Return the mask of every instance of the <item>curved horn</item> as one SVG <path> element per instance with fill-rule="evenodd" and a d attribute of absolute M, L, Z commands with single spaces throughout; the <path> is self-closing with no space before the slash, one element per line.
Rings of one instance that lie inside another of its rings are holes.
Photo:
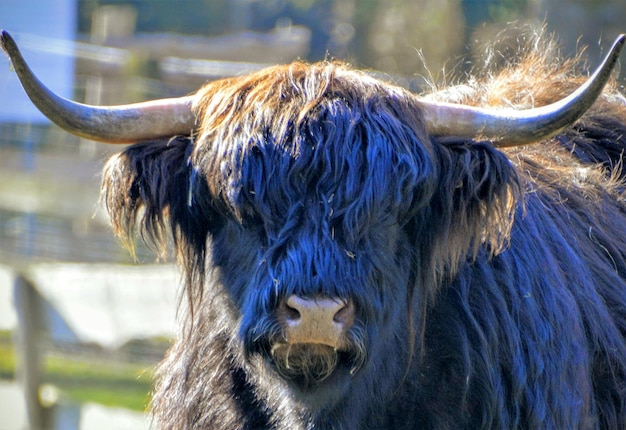
<path fill-rule="evenodd" d="M 419 99 L 424 111 L 426 126 L 430 134 L 437 136 L 481 137 L 494 141 L 495 146 L 516 146 L 538 141 L 554 135 L 581 117 L 591 106 L 600 94 L 609 79 L 626 39 L 626 35 L 622 34 L 615 41 L 610 51 L 593 75 L 579 88 L 567 97 L 555 103 L 546 106 L 524 110 L 504 109 L 488 109 Z"/>
<path fill-rule="evenodd" d="M 0 31 L 0 45 L 9 57 L 26 93 L 35 106 L 50 120 L 68 132 L 89 139 L 112 143 L 128 143 L 180 134 L 189 136 L 195 124 L 195 117 L 192 110 L 195 96 L 157 100 L 140 103 L 116 106 L 90 106 L 65 99 L 55 94 L 40 82 L 29 68 L 11 36 L 5 31 Z"/>

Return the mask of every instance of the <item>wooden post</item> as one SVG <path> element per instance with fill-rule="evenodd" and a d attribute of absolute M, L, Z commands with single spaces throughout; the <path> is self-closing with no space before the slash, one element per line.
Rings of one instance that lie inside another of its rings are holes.
<path fill-rule="evenodd" d="M 41 301 L 33 285 L 21 275 L 16 275 L 14 282 L 14 295 L 18 321 L 18 328 L 16 337 L 17 369 L 17 376 L 24 388 L 29 423 L 31 430 L 50 428 L 51 414 L 41 404 L 39 400 L 39 389 L 42 383 L 42 371 L 41 367 L 42 355 L 40 345 L 45 331 L 42 319 L 42 306 Z"/>

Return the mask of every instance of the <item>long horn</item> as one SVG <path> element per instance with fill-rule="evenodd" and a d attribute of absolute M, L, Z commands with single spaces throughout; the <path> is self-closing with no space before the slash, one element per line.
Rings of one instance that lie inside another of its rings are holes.
<path fill-rule="evenodd" d="M 7 32 L 2 30 L 0 34 L 0 45 L 8 56 L 26 93 L 36 107 L 50 120 L 68 132 L 86 138 L 111 143 L 129 143 L 181 134 L 190 135 L 195 125 L 195 117 L 192 110 L 195 96 L 156 100 L 147 102 L 116 106 L 90 106 L 65 99 L 55 94 L 40 82 L 30 70 L 13 39 Z"/>
<path fill-rule="evenodd" d="M 504 109 L 488 109 L 447 103 L 443 103 L 420 99 L 424 112 L 426 125 L 430 134 L 436 136 L 454 136 L 472 138 L 480 137 L 493 141 L 496 146 L 513 146 L 536 142 L 554 135 L 581 117 L 591 106 L 599 96 L 610 77 L 626 39 L 626 35 L 621 34 L 615 41 L 610 51 L 593 75 L 580 87 L 567 97 L 555 103 L 541 107 L 524 110 Z"/>

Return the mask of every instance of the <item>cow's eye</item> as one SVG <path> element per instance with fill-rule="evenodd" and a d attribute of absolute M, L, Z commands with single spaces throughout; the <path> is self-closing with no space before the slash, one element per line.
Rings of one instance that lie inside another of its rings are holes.
<path fill-rule="evenodd" d="M 265 229 L 265 224 L 262 217 L 257 214 L 251 213 L 243 215 L 240 223 L 243 229 L 249 234 L 256 237 L 264 242 L 266 236 Z"/>
<path fill-rule="evenodd" d="M 263 221 L 261 217 L 254 213 L 247 212 L 243 214 L 241 220 L 241 225 L 246 229 L 250 229 L 252 230 L 264 227 L 263 226 Z"/>

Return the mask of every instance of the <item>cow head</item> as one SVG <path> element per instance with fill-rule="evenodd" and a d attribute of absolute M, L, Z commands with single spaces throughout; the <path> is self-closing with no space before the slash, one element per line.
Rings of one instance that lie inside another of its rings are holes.
<path fill-rule="evenodd" d="M 559 103 L 526 111 L 495 111 L 428 101 L 338 63 L 294 64 L 270 68 L 247 76 L 212 82 L 190 97 L 117 107 L 81 106 L 53 95 L 34 78 L 7 33 L 0 39 L 33 102 L 54 121 L 72 133 L 110 142 L 152 141 L 131 146 L 106 164 L 103 196 L 117 233 L 129 239 L 138 224 L 145 237 L 162 246 L 169 229 L 184 271 L 195 327 L 223 323 L 233 350 L 240 351 L 241 366 L 256 366 L 277 376 L 302 397 L 324 391 L 327 403 L 339 398 L 364 367 L 371 366 L 371 372 L 386 372 L 385 360 L 409 363 L 427 311 L 441 277 L 452 276 L 459 262 L 482 249 L 497 253 L 505 243 L 515 210 L 516 178 L 506 158 L 494 146 L 534 142 L 557 132 L 582 116 L 603 89 L 625 38 L 621 38 L 588 83 Z M 387 348 L 407 345 L 394 357 L 385 357 Z M 210 286 L 204 276 L 211 267 Z M 385 376 L 400 379 L 401 372 Z M 491 141 L 478 144 L 477 137 Z"/>
<path fill-rule="evenodd" d="M 355 373 L 365 362 L 373 339 L 392 336 L 397 308 L 404 309 L 414 256 L 404 230 L 411 219 L 411 214 L 431 198 L 437 165 L 412 97 L 335 64 L 306 65 L 297 63 L 284 67 L 273 68 L 245 78 L 206 86 L 197 118 L 203 118 L 191 161 L 209 192 L 192 193 L 192 203 L 209 199 L 223 225 L 211 232 L 213 261 L 241 314 L 240 333 L 247 353 L 261 353 L 271 359 L 280 374 L 301 388 L 316 387 L 330 375 Z"/>

